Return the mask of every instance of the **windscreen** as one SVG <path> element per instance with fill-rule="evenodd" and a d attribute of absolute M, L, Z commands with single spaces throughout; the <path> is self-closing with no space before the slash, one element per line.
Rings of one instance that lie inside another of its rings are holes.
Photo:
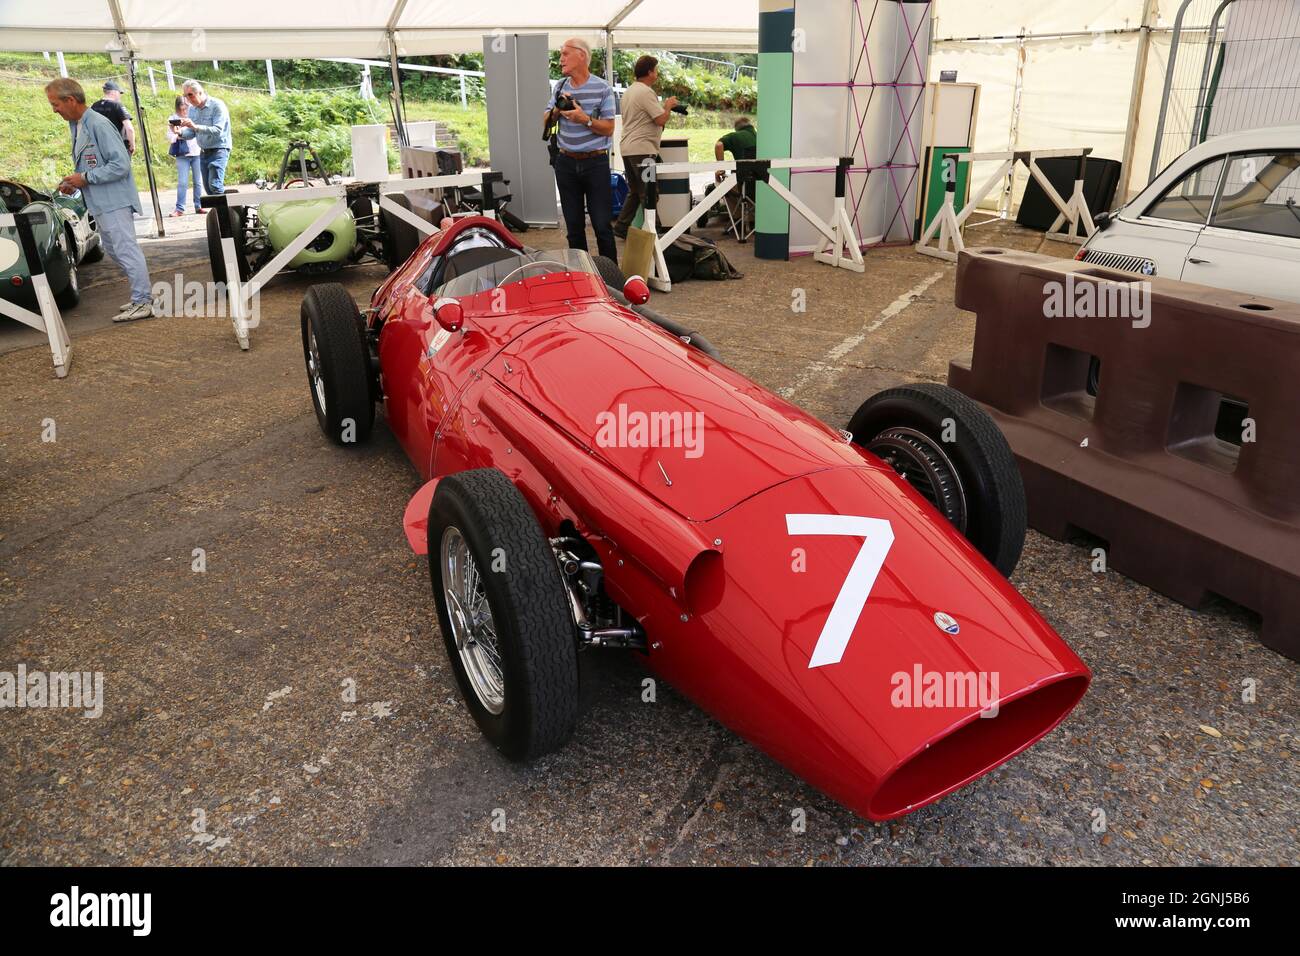
<path fill-rule="evenodd" d="M 597 274 L 597 270 L 588 252 L 572 249 L 555 249 L 551 250 L 532 250 L 502 256 L 455 275 L 436 289 L 436 295 L 454 297 L 472 295 L 527 278 L 553 273 L 580 273 Z M 463 255 L 471 256 L 478 250 L 467 250 Z M 458 271 L 452 269 L 454 257 L 448 264 L 449 271 Z"/>

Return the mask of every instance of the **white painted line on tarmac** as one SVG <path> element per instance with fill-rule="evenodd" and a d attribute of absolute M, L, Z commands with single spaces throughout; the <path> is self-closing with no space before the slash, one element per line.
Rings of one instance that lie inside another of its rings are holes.
<path fill-rule="evenodd" d="M 783 398 L 790 399 L 801 391 L 812 380 L 839 369 L 839 362 L 863 343 L 868 335 L 878 330 L 882 325 L 902 312 L 944 275 L 943 270 L 930 275 L 886 306 L 874 320 L 859 332 L 847 337 L 830 349 L 822 359 L 810 363 L 796 378 L 792 384 L 778 391 Z"/>

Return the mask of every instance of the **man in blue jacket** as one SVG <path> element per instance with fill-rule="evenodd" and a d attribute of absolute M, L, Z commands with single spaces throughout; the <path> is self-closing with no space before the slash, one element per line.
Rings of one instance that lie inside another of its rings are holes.
<path fill-rule="evenodd" d="M 228 109 L 221 99 L 208 96 L 199 81 L 187 80 L 182 87 L 182 93 L 190 105 L 189 116 L 182 119 L 179 135 L 185 140 L 196 139 L 201 149 L 200 165 L 205 193 L 209 195 L 224 194 L 224 176 L 232 144 L 231 122 Z"/>
<path fill-rule="evenodd" d="M 58 189 L 65 195 L 81 189 L 89 213 L 95 217 L 106 252 L 128 277 L 131 290 L 131 300 L 121 307 L 115 321 L 130 321 L 158 314 L 153 303 L 148 269 L 135 235 L 133 214 L 142 212 L 128 152 L 121 135 L 111 121 L 87 106 L 83 89 L 75 80 L 56 79 L 45 87 L 47 98 L 55 112 L 72 125 L 74 145 L 73 156 L 75 171 L 61 180 Z"/>

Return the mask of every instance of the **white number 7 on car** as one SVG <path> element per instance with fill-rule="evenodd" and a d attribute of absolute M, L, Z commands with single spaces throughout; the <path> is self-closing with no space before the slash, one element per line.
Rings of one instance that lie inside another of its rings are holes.
<path fill-rule="evenodd" d="M 786 518 L 788 533 L 792 535 L 840 535 L 864 537 L 864 542 L 845 579 L 820 634 L 808 666 L 812 668 L 840 662 L 867 600 L 894 540 L 893 530 L 888 520 L 847 515 L 815 514 L 787 514 Z"/>

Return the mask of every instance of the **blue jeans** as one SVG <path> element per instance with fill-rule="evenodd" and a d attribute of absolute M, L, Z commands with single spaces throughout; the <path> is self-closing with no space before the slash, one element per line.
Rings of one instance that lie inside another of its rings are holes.
<path fill-rule="evenodd" d="M 617 255 L 612 226 L 612 197 L 608 156 L 578 160 L 559 152 L 555 159 L 554 170 L 564 216 L 569 248 L 588 251 L 585 226 L 585 213 L 589 213 L 598 246 L 598 254 L 617 262 Z"/>
<path fill-rule="evenodd" d="M 203 149 L 200 156 L 203 189 L 206 195 L 220 195 L 224 193 L 224 177 L 230 149 L 218 148 L 216 149 Z"/>
<path fill-rule="evenodd" d="M 200 156 L 181 156 L 176 158 L 178 182 L 175 212 L 183 212 L 185 205 L 188 188 L 191 180 L 193 184 L 192 190 L 193 206 L 195 213 L 200 211 L 199 201 L 203 193 L 201 181 L 203 177 L 201 167 Z"/>
<path fill-rule="evenodd" d="M 103 245 L 108 255 L 122 270 L 128 278 L 131 290 L 131 301 L 135 304 L 152 301 L 152 292 L 147 264 L 137 241 L 133 219 L 133 211 L 130 206 L 95 215 Z"/>

